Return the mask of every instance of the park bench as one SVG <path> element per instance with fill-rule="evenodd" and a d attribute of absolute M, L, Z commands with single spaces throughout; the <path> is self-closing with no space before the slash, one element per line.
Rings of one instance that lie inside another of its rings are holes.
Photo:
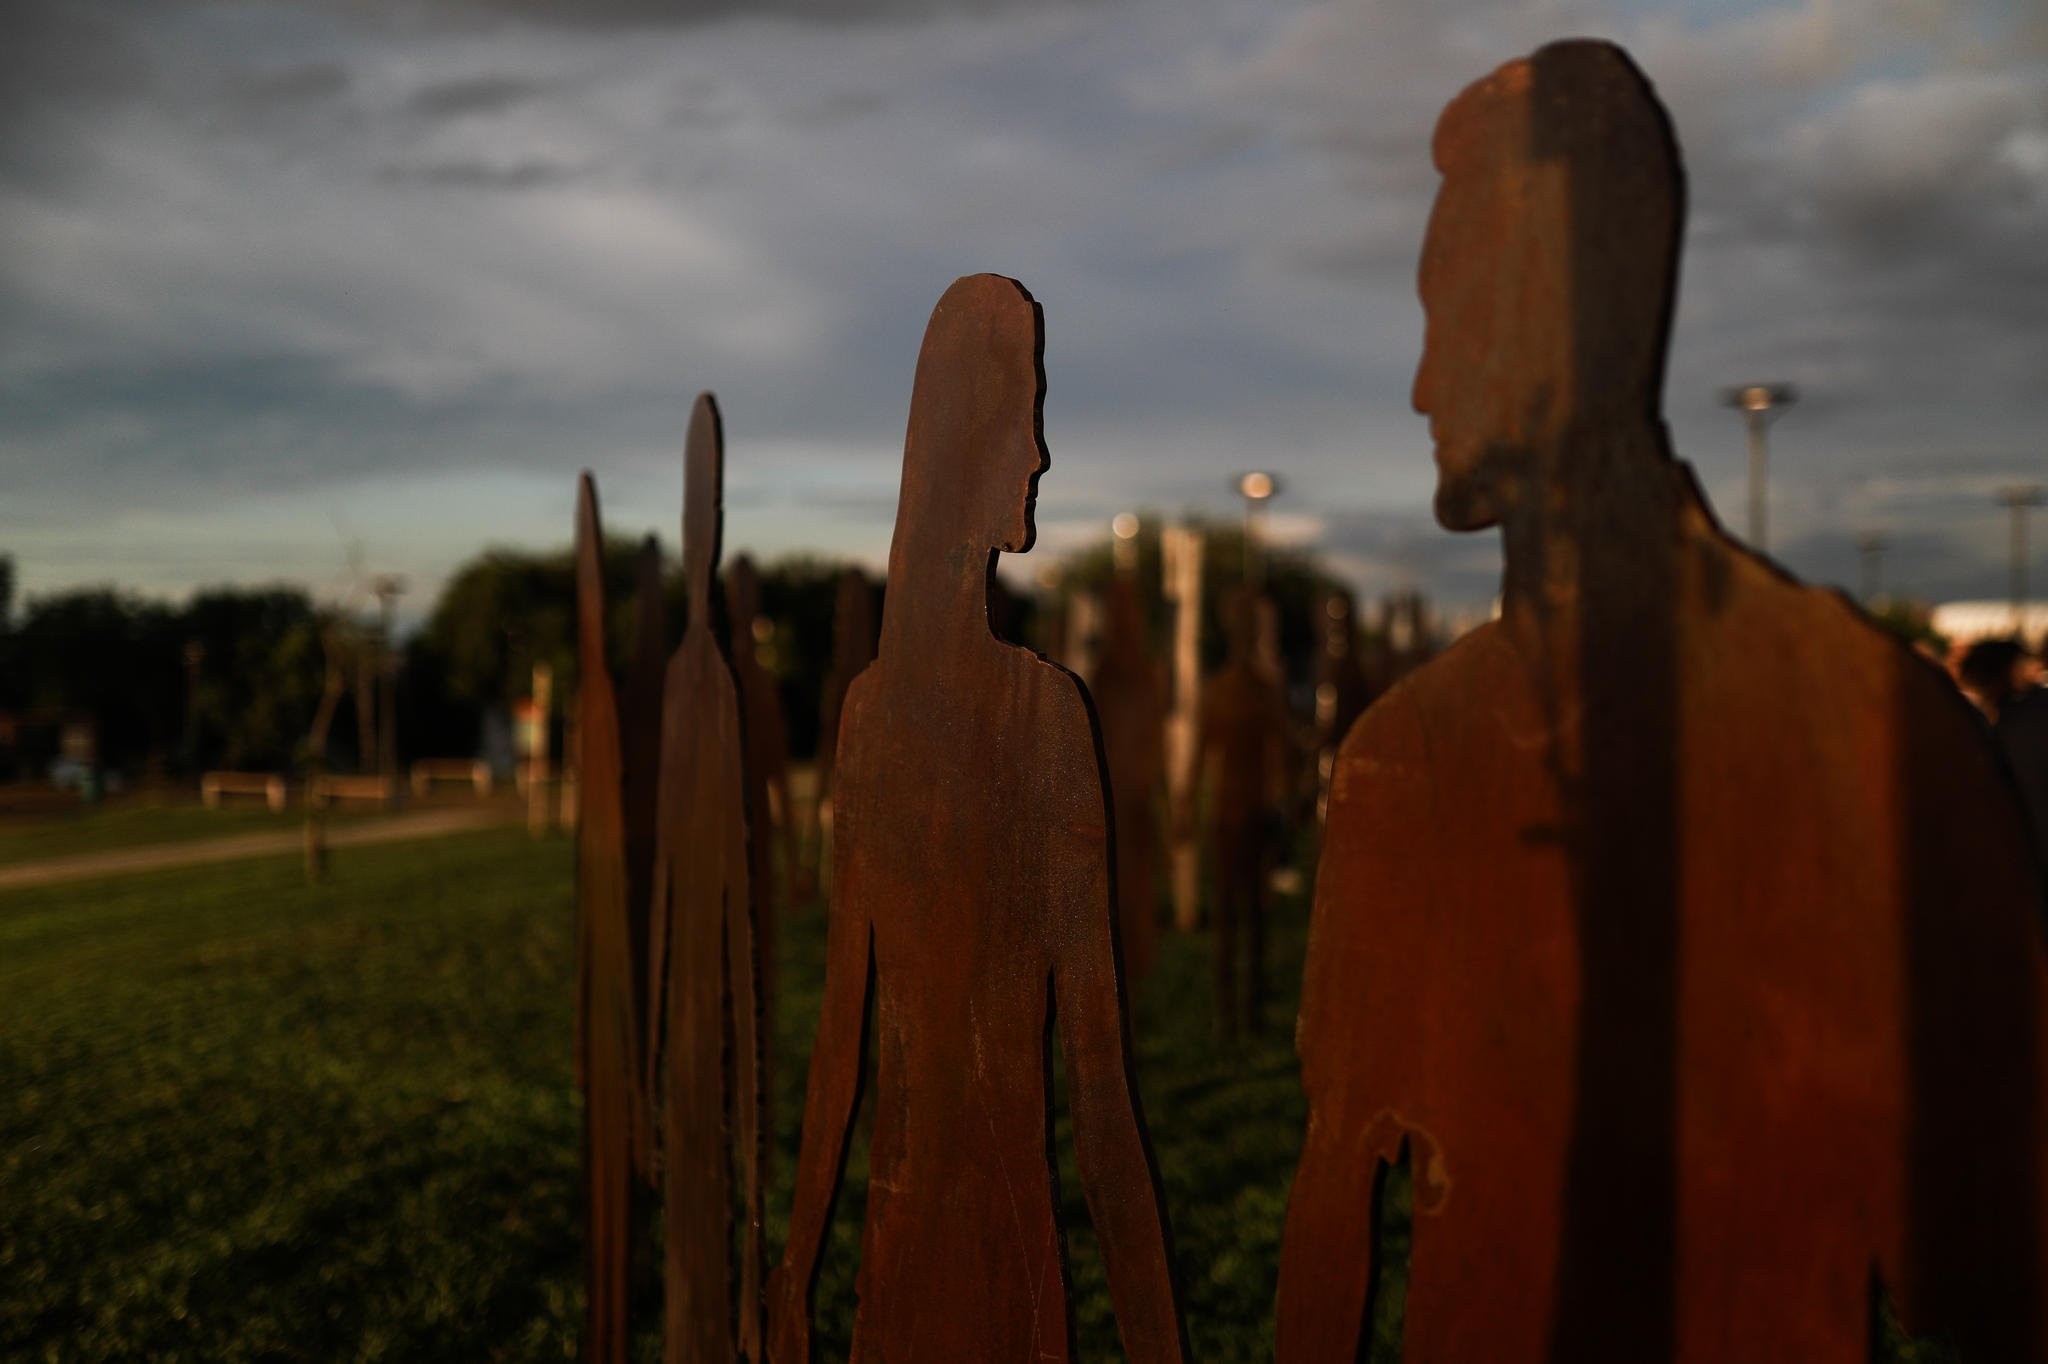
<path fill-rule="evenodd" d="M 266 773 L 216 771 L 203 774 L 201 784 L 202 801 L 206 808 L 218 808 L 224 795 L 249 795 L 263 797 L 272 811 L 284 811 L 287 798 L 287 787 L 283 776 Z"/>
<path fill-rule="evenodd" d="M 344 800 L 374 801 L 390 807 L 394 802 L 396 793 L 395 782 L 391 778 L 370 775 L 354 776 L 321 775 L 313 778 L 308 784 L 308 799 L 321 805 Z"/>
<path fill-rule="evenodd" d="M 435 781 L 456 781 L 470 783 L 479 797 L 488 796 L 493 788 L 492 774 L 489 765 L 482 761 L 458 759 L 422 759 L 413 763 L 410 770 L 410 784 L 414 795 L 424 795 Z"/>

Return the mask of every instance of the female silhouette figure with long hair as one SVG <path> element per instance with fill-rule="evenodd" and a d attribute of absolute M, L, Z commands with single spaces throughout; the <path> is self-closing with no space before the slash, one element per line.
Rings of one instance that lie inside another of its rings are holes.
<path fill-rule="evenodd" d="M 839 740 L 827 980 L 811 1070 L 788 1246 L 770 1285 L 770 1359 L 796 1364 L 809 1358 L 810 1297 L 861 1087 L 868 999 L 874 997 L 877 1101 L 852 1353 L 855 1360 L 1068 1360 L 1074 1349 L 1051 1153 L 1051 1028 L 1063 1048 L 1078 1164 L 1129 1358 L 1145 1362 L 1185 1357 L 1160 1194 L 1131 1077 L 1115 936 L 1108 817 L 1099 746 L 1086 695 L 1073 675 L 993 636 L 988 610 L 995 555 L 1031 547 L 1035 486 L 1048 461 L 1041 433 L 1041 314 L 1016 281 L 978 275 L 953 284 L 933 312 L 917 367 L 879 654 L 850 690 Z"/>

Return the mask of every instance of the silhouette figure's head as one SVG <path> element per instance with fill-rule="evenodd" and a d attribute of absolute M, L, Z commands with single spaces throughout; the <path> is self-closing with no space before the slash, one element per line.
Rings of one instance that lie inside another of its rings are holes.
<path fill-rule="evenodd" d="M 709 624 L 710 585 L 718 566 L 722 528 L 722 421 L 715 398 L 706 392 L 696 399 L 686 439 L 683 532 L 683 552 L 690 614 L 687 628 L 694 629 Z"/>
<path fill-rule="evenodd" d="M 579 478 L 575 535 L 579 654 L 584 660 L 605 658 L 604 632 L 603 539 L 596 486 L 593 475 L 586 470 Z"/>
<path fill-rule="evenodd" d="M 1229 593 L 1224 602 L 1224 626 L 1227 659 L 1233 662 L 1249 661 L 1257 654 L 1260 626 L 1260 596 L 1250 588 L 1241 587 Z"/>
<path fill-rule="evenodd" d="M 1459 94 L 1440 118 L 1432 149 L 1442 177 L 1418 271 L 1427 328 L 1412 401 L 1430 420 L 1439 471 L 1436 514 L 1446 529 L 1471 530 L 1494 524 L 1526 495 L 1576 433 L 1588 434 L 1617 423 L 1656 422 L 1683 217 L 1683 178 L 1668 120 L 1644 77 L 1620 49 L 1602 42 L 1571 40 L 1505 65 Z"/>
<path fill-rule="evenodd" d="M 1037 482 L 1049 462 L 1042 435 L 1042 316 L 1036 303 L 1017 281 L 992 274 L 960 278 L 944 293 L 928 324 L 915 375 L 890 576 L 891 586 L 940 566 L 977 576 L 986 574 L 990 551 L 1026 552 L 1036 536 L 1033 515 Z"/>

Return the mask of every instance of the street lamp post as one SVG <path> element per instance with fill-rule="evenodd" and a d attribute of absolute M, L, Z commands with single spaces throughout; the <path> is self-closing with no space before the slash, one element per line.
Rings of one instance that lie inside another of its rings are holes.
<path fill-rule="evenodd" d="M 1236 490 L 1244 501 L 1243 551 L 1244 555 L 1244 579 L 1247 587 L 1255 591 L 1261 588 L 1263 576 L 1263 558 L 1259 542 L 1259 525 L 1266 503 L 1281 490 L 1278 477 L 1266 471 L 1251 471 L 1241 475 L 1235 482 Z"/>
<path fill-rule="evenodd" d="M 1749 494 L 1749 540 L 1758 551 L 1767 550 L 1766 491 L 1768 449 L 1766 429 L 1770 419 L 1777 411 L 1794 403 L 1799 395 L 1790 383 L 1753 383 L 1725 388 L 1720 392 L 1723 403 L 1740 411 L 1744 417 L 1748 438 Z"/>
<path fill-rule="evenodd" d="M 1112 537 L 1113 567 L 1121 575 L 1130 575 L 1136 573 L 1138 553 L 1137 537 L 1141 528 L 1140 518 L 1132 512 L 1120 512 L 1111 520 Z"/>
<path fill-rule="evenodd" d="M 1861 598 L 1867 606 L 1874 604 L 1880 591 L 1882 557 L 1888 545 L 1888 538 L 1881 532 L 1872 530 L 1858 535 L 1856 544 L 1862 559 L 1862 585 Z"/>
<path fill-rule="evenodd" d="M 1996 500 L 2008 509 L 2010 516 L 2010 590 L 2015 634 L 2023 628 L 2028 591 L 2028 516 L 2031 509 L 2044 504 L 2048 497 L 2040 485 L 2019 485 L 2000 489 Z"/>

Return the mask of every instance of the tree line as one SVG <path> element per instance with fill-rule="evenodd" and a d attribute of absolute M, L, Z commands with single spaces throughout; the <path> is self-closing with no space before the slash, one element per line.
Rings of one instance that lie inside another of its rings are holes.
<path fill-rule="evenodd" d="M 96 732 L 98 764 L 133 780 L 168 779 L 216 768 L 295 772 L 314 762 L 331 771 L 371 770 L 377 761 L 371 715 L 381 702 L 382 668 L 395 664 L 399 758 L 477 755 L 489 725 L 529 692 L 535 664 L 551 667 L 558 698 L 573 695 L 577 680 L 572 551 L 492 547 L 467 561 L 445 582 L 423 623 L 385 650 L 374 601 L 321 602 L 296 584 L 202 588 L 180 605 L 112 585 L 66 589 L 15 602 L 15 562 L 0 557 L 0 781 L 41 778 L 56 758 L 62 727 L 89 722 Z M 845 564 L 799 553 L 758 566 L 766 630 L 753 647 L 780 689 L 792 756 L 805 761 L 816 749 L 821 688 L 829 667 L 837 580 Z M 1007 594 L 996 628 L 1012 639 L 1058 656 L 1065 598 L 1100 587 L 1114 570 L 1107 537 L 1068 558 L 1041 592 Z M 1321 599 L 1336 582 L 1313 551 L 1266 552 L 1263 584 L 1280 608 L 1283 654 L 1308 669 Z M 616 537 L 605 545 L 606 598 L 619 618 L 607 623 L 615 672 L 625 668 L 641 545 Z M 1243 540 L 1236 526 L 1209 527 L 1204 579 L 1209 611 L 1242 579 Z M 1156 644 L 1165 637 L 1168 608 L 1160 599 L 1156 520 L 1137 540 L 1136 570 Z M 671 647 L 679 637 L 684 613 L 684 574 L 673 558 L 664 578 Z M 725 635 L 723 593 L 712 593 L 716 630 Z"/>

